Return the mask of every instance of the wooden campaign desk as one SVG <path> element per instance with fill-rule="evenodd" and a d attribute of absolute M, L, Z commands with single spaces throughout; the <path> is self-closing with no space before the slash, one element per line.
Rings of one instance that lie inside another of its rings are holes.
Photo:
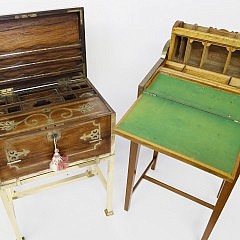
<path fill-rule="evenodd" d="M 177 21 L 173 28 L 171 41 L 168 54 L 165 58 L 161 58 L 141 84 L 139 88 L 139 97 L 115 128 L 116 133 L 131 140 L 128 174 L 125 202 L 125 210 L 129 209 L 130 202 L 132 193 L 143 179 L 159 185 L 194 201 L 213 210 L 211 217 L 201 240 L 207 240 L 240 174 L 239 156 L 240 148 L 240 78 L 240 50 L 240 39 L 236 33 L 231 33 L 224 30 L 209 29 Z M 155 168 L 158 152 L 163 153 L 222 178 L 223 182 L 215 205 L 204 201 L 170 186 L 147 175 L 147 170 Z M 154 150 L 153 159 L 134 186 L 134 181 L 137 167 L 138 151 L 141 144 Z"/>

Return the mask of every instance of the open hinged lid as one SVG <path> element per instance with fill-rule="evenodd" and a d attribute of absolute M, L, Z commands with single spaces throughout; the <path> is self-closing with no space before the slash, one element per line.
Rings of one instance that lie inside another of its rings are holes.
<path fill-rule="evenodd" d="M 240 88 L 240 34 L 235 32 L 230 32 L 226 30 L 220 30 L 213 28 L 208 28 L 177 21 L 173 27 L 170 47 L 166 66 L 185 73 L 199 76 L 211 81 L 215 81 L 221 84 L 232 86 Z"/>
<path fill-rule="evenodd" d="M 5 89 L 10 87 L 19 88 L 33 85 L 37 86 L 48 82 L 57 81 L 59 77 L 73 73 L 77 73 L 86 77 L 85 39 L 84 38 L 84 21 L 83 8 L 77 9 L 69 9 L 40 12 L 14 15 L 4 16 L 0 17 L 0 89 Z"/>

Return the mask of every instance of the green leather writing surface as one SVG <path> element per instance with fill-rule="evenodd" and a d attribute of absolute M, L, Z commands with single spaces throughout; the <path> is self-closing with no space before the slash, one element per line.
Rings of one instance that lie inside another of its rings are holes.
<path fill-rule="evenodd" d="M 179 153 L 229 174 L 232 174 L 234 167 L 240 148 L 240 126 L 239 122 L 235 121 L 230 117 L 223 117 L 230 112 L 232 117 L 239 117 L 239 109 L 232 105 L 232 101 L 239 101 L 239 97 L 235 95 L 231 94 L 230 101 L 227 97 L 224 92 L 212 88 L 207 90 L 202 91 L 202 86 L 181 80 L 174 79 L 175 83 L 169 83 L 173 86 L 167 86 L 169 77 L 161 74 L 158 82 L 154 82 L 143 94 L 137 103 L 118 126 L 118 129 L 166 148 Z M 220 99 L 225 99 L 227 102 L 222 111 L 220 104 Z M 193 97 L 193 106 L 190 104 Z M 176 86 L 176 80 L 180 81 Z M 157 96 L 151 95 L 154 92 Z M 213 113 L 209 112 L 214 108 Z M 233 106 L 230 110 L 227 108 Z"/>
<path fill-rule="evenodd" d="M 163 74 L 159 74 L 151 85 L 146 91 L 155 94 L 160 97 L 166 98 L 172 100 L 209 112 L 217 114 L 231 119 L 240 121 L 240 99 L 239 95 L 234 94 L 196 83 L 182 80 L 169 76 Z"/>

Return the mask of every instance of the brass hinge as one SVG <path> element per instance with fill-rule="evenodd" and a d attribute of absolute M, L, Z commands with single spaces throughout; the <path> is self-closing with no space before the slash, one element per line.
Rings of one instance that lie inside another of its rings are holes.
<path fill-rule="evenodd" d="M 3 96 L 1 97 L 6 96 L 12 96 L 14 92 L 13 88 L 7 88 L 5 89 L 0 89 L 0 96 Z"/>

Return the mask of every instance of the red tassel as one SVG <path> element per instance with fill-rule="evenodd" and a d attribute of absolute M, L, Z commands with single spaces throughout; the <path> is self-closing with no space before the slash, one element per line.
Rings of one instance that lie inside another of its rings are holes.
<path fill-rule="evenodd" d="M 50 169 L 53 171 L 58 171 L 66 169 L 69 165 L 68 160 L 68 156 L 64 155 L 65 156 L 61 156 L 59 153 L 59 151 L 56 147 L 56 140 L 54 137 L 54 148 L 55 146 L 54 154 L 52 158 L 52 161 L 50 163 Z"/>
<path fill-rule="evenodd" d="M 60 161 L 58 163 L 58 171 L 66 169 L 69 165 L 68 160 L 68 156 L 62 156 Z"/>

